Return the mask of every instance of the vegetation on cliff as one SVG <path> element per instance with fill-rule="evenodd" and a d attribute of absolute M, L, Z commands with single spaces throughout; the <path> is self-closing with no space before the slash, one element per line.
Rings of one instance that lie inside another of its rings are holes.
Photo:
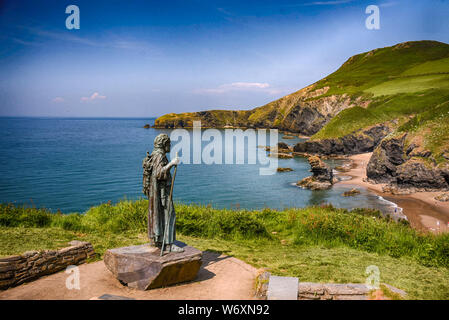
<path fill-rule="evenodd" d="M 325 206 L 299 209 L 293 208 L 280 211 L 269 209 L 251 211 L 216 209 L 201 206 L 176 204 L 178 238 L 202 250 L 211 250 L 234 256 L 258 268 L 269 268 L 273 274 L 297 276 L 302 281 L 337 282 L 365 282 L 365 270 L 368 265 L 376 265 L 380 268 L 382 281 L 408 291 L 409 298 L 428 299 L 449 299 L 449 234 L 437 235 L 419 233 L 406 224 L 398 223 L 382 217 L 378 211 L 363 209 L 346 210 Z M 66 242 L 76 239 L 91 242 L 100 258 L 107 248 L 146 243 L 146 226 L 147 200 L 121 201 L 115 205 L 105 204 L 92 208 L 84 214 L 55 214 L 43 209 L 26 208 L 0 204 L 0 255 L 18 254 L 28 250 L 54 249 L 66 246 Z"/>

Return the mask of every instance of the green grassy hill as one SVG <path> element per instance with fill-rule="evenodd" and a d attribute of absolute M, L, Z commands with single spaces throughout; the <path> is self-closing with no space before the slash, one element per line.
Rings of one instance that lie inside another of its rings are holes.
<path fill-rule="evenodd" d="M 305 88 L 260 107 L 247 111 L 227 111 L 219 110 L 178 114 L 169 114 L 156 119 L 155 127 L 171 128 L 176 127 L 190 127 L 193 120 L 201 120 L 204 127 L 254 127 L 273 128 L 310 135 L 315 139 L 338 138 L 365 127 L 391 120 L 396 120 L 400 126 L 421 112 L 427 112 L 431 109 L 439 110 L 438 106 L 448 100 L 449 90 L 449 44 L 433 41 L 403 42 L 395 46 L 377 49 L 356 55 L 347 60 L 338 70 L 320 81 Z"/>
<path fill-rule="evenodd" d="M 339 70 L 317 83 L 317 87 L 331 87 L 327 94 L 336 94 L 344 92 L 348 94 L 359 95 L 371 101 L 366 108 L 355 107 L 346 110 L 331 120 L 328 124 L 311 138 L 315 139 L 338 138 L 367 126 L 395 119 L 401 123 L 408 121 L 413 116 L 432 109 L 439 110 L 438 106 L 449 100 L 449 45 L 433 41 L 404 42 L 395 46 L 375 50 L 354 56 L 345 63 Z"/>

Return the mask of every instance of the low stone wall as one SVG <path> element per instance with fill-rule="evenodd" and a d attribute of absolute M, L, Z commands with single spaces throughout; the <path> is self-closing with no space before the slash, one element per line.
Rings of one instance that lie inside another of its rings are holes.
<path fill-rule="evenodd" d="M 371 289 L 364 284 L 326 284 L 306 282 L 300 282 L 298 288 L 298 300 L 367 300 Z"/>
<path fill-rule="evenodd" d="M 94 257 L 95 253 L 92 245 L 88 242 L 75 241 L 69 242 L 70 246 L 57 251 L 51 250 L 39 251 L 28 251 L 23 254 L 0 258 L 0 289 L 5 289 L 33 280 L 42 276 L 57 272 L 64 269 L 70 265 L 76 265 L 84 263 L 86 259 Z"/>
<path fill-rule="evenodd" d="M 373 290 L 364 284 L 359 284 L 351 283 L 345 284 L 323 283 L 299 282 L 298 287 L 298 300 L 368 300 Z M 256 293 L 255 295 L 257 299 L 266 300 L 270 281 L 271 273 L 262 270 L 256 278 Z M 394 294 L 401 298 L 406 298 L 406 292 L 385 283 L 381 284 Z"/>

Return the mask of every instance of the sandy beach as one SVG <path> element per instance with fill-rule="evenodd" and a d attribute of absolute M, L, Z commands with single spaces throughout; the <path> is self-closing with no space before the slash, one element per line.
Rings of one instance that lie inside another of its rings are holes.
<path fill-rule="evenodd" d="M 366 153 L 347 157 L 353 162 L 351 170 L 347 172 L 341 173 L 341 175 L 351 176 L 351 180 L 340 181 L 339 184 L 353 185 L 366 188 L 387 200 L 395 203 L 404 210 L 403 212 L 407 217 L 412 227 L 424 231 L 430 231 L 434 233 L 445 232 L 449 232 L 449 202 L 439 202 L 433 198 L 442 192 L 419 192 L 408 195 L 394 195 L 382 192 L 382 187 L 386 184 L 374 184 L 364 181 L 366 177 L 366 168 L 372 153 Z"/>

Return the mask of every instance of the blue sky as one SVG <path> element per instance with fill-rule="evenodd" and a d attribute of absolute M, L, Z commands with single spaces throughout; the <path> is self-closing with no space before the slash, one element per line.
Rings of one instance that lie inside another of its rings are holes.
<path fill-rule="evenodd" d="M 406 0 L 358 1 L 354 0 L 256 1 L 217 1 L 209 0 L 185 1 L 43 0 L 0 0 L 0 116 L 125 117 L 146 117 L 157 116 L 170 112 L 182 112 L 212 109 L 248 109 L 262 105 L 308 85 L 334 71 L 352 55 L 410 40 L 436 40 L 449 43 L 449 0 Z M 372 3 L 380 8 L 381 30 L 365 29 L 366 7 Z M 72 3 L 80 8 L 80 30 L 67 30 L 65 24 L 66 17 L 65 8 Z"/>

